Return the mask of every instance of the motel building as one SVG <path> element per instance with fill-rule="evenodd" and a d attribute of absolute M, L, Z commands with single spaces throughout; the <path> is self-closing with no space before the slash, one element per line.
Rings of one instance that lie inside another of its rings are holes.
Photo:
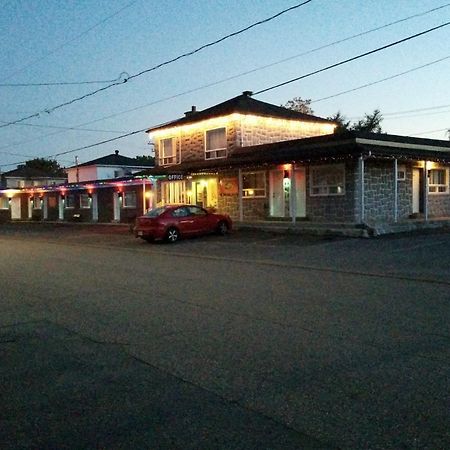
<path fill-rule="evenodd" d="M 253 99 L 249 91 L 239 96 L 201 111 L 194 107 L 181 118 L 146 130 L 155 145 L 156 167 L 141 173 L 159 177 L 155 192 L 157 204 L 192 203 L 228 214 L 236 221 L 302 221 L 360 224 L 384 224 L 408 221 L 428 221 L 435 218 L 450 218 L 450 142 L 384 134 L 353 132 L 334 134 L 335 124 L 327 119 L 301 113 Z"/>
<path fill-rule="evenodd" d="M 92 222 L 133 222 L 135 218 L 154 206 L 184 203 L 194 204 L 229 215 L 236 222 L 300 222 L 352 225 L 358 228 L 388 227 L 393 224 L 450 223 L 450 142 L 446 141 L 385 134 L 353 132 L 335 133 L 336 124 L 326 119 L 294 111 L 254 99 L 249 92 L 200 111 L 194 107 L 181 118 L 146 130 L 155 147 L 155 168 L 134 167 L 132 173 L 117 178 L 73 181 L 57 186 L 0 189 L 0 220 L 78 220 Z"/>

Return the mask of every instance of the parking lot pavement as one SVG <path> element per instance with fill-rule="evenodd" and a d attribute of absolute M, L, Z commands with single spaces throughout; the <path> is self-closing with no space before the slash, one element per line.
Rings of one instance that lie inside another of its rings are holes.
<path fill-rule="evenodd" d="M 2 291 L 0 306 L 0 361 L 8 361 L 0 375 L 9 388 L 0 392 L 10 418 L 3 439 L 9 446 L 19 427 L 24 448 L 33 447 L 34 439 L 44 439 L 50 448 L 63 448 L 54 436 L 61 436 L 68 449 L 73 441 L 112 448 L 122 438 L 113 430 L 128 430 L 130 442 L 140 444 L 138 434 L 148 426 L 144 439 L 151 440 L 155 422 L 158 426 L 154 439 L 160 448 L 236 448 L 240 439 L 250 448 L 274 448 L 271 443 L 282 442 L 283 448 L 408 449 L 450 449 L 448 429 L 449 356 L 449 271 L 450 235 L 440 232 L 370 240 L 309 238 L 238 232 L 224 238 L 215 236 L 182 241 L 174 245 L 148 244 L 133 237 L 125 227 L 62 227 L 26 228 L 0 226 L 0 284 Z M 172 424 L 180 440 L 166 432 Z M 34 409 L 26 409 L 28 397 Z M 250 437 L 243 437 L 248 426 Z"/>

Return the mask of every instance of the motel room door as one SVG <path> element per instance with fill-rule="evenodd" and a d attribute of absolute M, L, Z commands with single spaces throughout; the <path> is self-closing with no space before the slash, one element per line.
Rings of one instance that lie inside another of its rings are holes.
<path fill-rule="evenodd" d="M 13 220 L 17 220 L 21 219 L 21 198 L 18 196 L 16 196 L 11 199 L 11 219 Z"/>
<path fill-rule="evenodd" d="M 413 168 L 412 194 L 412 213 L 415 214 L 423 212 L 423 188 L 422 175 L 423 171 L 419 168 Z"/>
<path fill-rule="evenodd" d="M 269 184 L 270 206 L 270 216 L 275 217 L 285 217 L 285 197 L 283 185 L 284 170 L 274 170 L 269 172 Z"/>
<path fill-rule="evenodd" d="M 296 213 L 296 217 L 306 217 L 306 173 L 304 167 L 294 169 L 295 183 L 295 195 L 296 207 L 295 211 Z"/>

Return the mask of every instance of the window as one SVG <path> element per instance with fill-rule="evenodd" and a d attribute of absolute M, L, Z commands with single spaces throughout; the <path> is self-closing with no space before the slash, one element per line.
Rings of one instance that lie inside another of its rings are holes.
<path fill-rule="evenodd" d="M 80 194 L 80 208 L 85 209 L 89 209 L 91 206 L 91 199 L 89 195 L 90 194 L 84 193 L 82 194 Z"/>
<path fill-rule="evenodd" d="M 125 191 L 123 195 L 123 207 L 128 208 L 136 208 L 137 203 L 136 192 L 134 191 Z"/>
<path fill-rule="evenodd" d="M 428 171 L 429 183 L 429 193 L 448 193 L 448 169 L 433 169 Z"/>
<path fill-rule="evenodd" d="M 159 140 L 159 164 L 164 165 L 177 164 L 176 155 L 176 143 L 175 138 L 168 138 Z"/>
<path fill-rule="evenodd" d="M 265 172 L 250 172 L 248 173 L 243 173 L 243 190 L 242 194 L 244 198 L 266 197 L 266 176 Z"/>
<path fill-rule="evenodd" d="M 324 196 L 345 195 L 345 167 L 342 163 L 341 165 L 312 166 L 310 169 L 310 196 Z"/>
<path fill-rule="evenodd" d="M 402 165 L 398 165 L 397 170 L 397 181 L 405 181 L 406 179 L 406 166 Z"/>
<path fill-rule="evenodd" d="M 65 207 L 68 208 L 74 208 L 75 206 L 75 195 L 73 194 L 67 194 L 65 198 Z"/>
<path fill-rule="evenodd" d="M 223 158 L 227 156 L 226 143 L 226 128 L 219 128 L 215 129 L 206 131 L 205 136 L 205 159 L 212 159 Z"/>
<path fill-rule="evenodd" d="M 185 207 L 181 207 L 176 209 L 172 212 L 172 216 L 175 217 L 187 217 L 190 215 L 190 211 Z"/>
<path fill-rule="evenodd" d="M 33 209 L 41 209 L 42 203 L 41 204 L 41 199 L 39 195 L 34 195 L 32 199 L 33 205 Z"/>
<path fill-rule="evenodd" d="M 6 197 L 2 197 L 4 196 L 0 197 L 0 209 L 9 209 L 9 199 Z"/>
<path fill-rule="evenodd" d="M 188 198 L 186 190 L 186 181 L 176 181 L 174 182 L 162 182 L 161 185 L 162 201 L 166 204 L 171 204 L 188 203 Z"/>
<path fill-rule="evenodd" d="M 208 214 L 207 211 L 200 207 L 194 205 L 188 207 L 190 214 L 196 216 L 204 216 Z"/>

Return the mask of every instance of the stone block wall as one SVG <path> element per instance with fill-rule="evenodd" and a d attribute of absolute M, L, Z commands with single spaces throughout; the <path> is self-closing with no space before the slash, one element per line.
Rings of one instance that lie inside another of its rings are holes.
<path fill-rule="evenodd" d="M 357 161 L 345 161 L 345 195 L 315 196 L 310 196 L 310 166 L 306 166 L 306 216 L 310 221 L 327 222 L 358 222 L 359 218 L 358 193 L 357 184 L 358 178 Z"/>
<path fill-rule="evenodd" d="M 367 223 L 390 222 L 394 222 L 394 209 L 395 189 L 394 184 L 395 180 L 394 163 L 392 160 L 365 160 L 365 220 Z M 399 220 L 408 218 L 412 212 L 412 166 L 410 163 L 405 165 L 406 173 L 406 178 L 404 181 L 398 180 L 398 196 L 397 200 L 398 216 Z"/>
<path fill-rule="evenodd" d="M 446 217 L 450 216 L 450 194 L 429 194 L 428 200 L 429 214 L 430 217 Z"/>

